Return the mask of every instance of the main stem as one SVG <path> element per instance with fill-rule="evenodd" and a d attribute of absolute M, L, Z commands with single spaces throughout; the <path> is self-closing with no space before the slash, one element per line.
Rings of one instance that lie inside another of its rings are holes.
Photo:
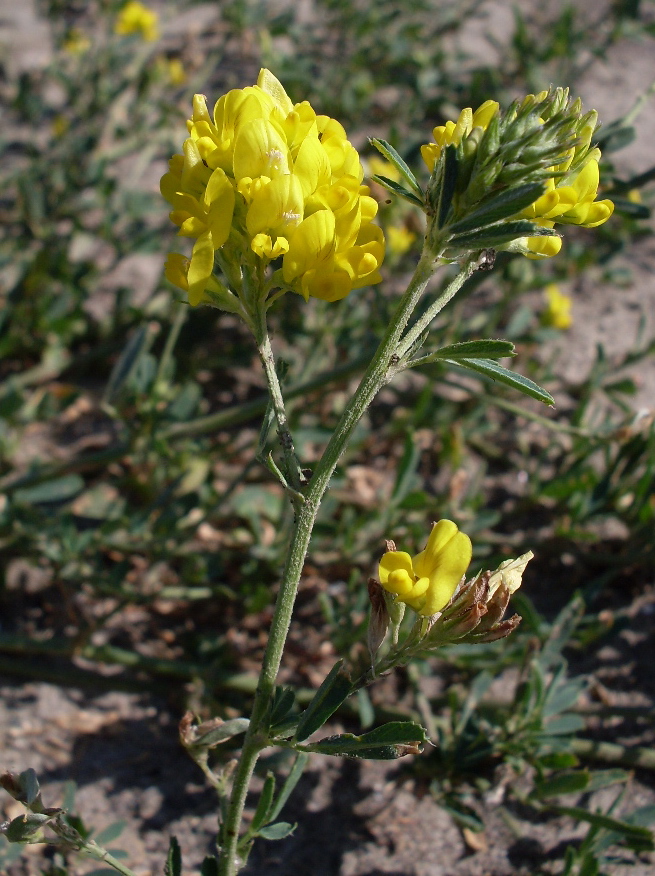
<path fill-rule="evenodd" d="M 267 713 L 275 685 L 289 628 L 298 587 L 311 535 L 321 501 L 339 459 L 355 427 L 379 390 L 388 380 L 397 361 L 399 342 L 410 318 L 434 270 L 435 257 L 424 252 L 384 336 L 359 385 L 343 414 L 315 470 L 305 494 L 305 500 L 297 510 L 296 521 L 279 590 L 248 729 L 233 784 L 227 816 L 221 830 L 222 844 L 219 865 L 219 876 L 235 876 L 239 868 L 237 853 L 239 830 L 250 781 L 260 752 L 267 744 Z"/>

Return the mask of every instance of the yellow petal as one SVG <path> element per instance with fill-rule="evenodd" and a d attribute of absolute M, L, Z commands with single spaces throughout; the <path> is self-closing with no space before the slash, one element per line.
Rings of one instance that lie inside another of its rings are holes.
<path fill-rule="evenodd" d="M 194 246 L 188 272 L 189 302 L 192 306 L 197 306 L 201 300 L 208 281 L 213 271 L 214 263 L 214 250 L 210 232 L 205 232 L 196 242 Z"/>
<path fill-rule="evenodd" d="M 382 585 L 385 585 L 391 573 L 400 570 L 404 570 L 413 580 L 412 561 L 408 553 L 401 551 L 389 551 L 384 554 L 379 563 L 378 576 Z"/>

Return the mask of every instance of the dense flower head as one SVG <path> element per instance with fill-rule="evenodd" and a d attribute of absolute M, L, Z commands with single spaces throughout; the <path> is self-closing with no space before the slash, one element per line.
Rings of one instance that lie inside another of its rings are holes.
<path fill-rule="evenodd" d="M 114 26 L 114 32 L 118 35 L 138 34 L 147 42 L 155 42 L 159 37 L 158 13 L 136 0 L 130 0 L 121 9 Z"/>
<path fill-rule="evenodd" d="M 350 143 L 341 124 L 332 118 L 316 114 L 307 100 L 294 105 L 278 80 L 267 70 L 261 71 L 256 85 L 230 91 L 219 99 L 211 113 L 203 95 L 196 95 L 182 155 L 175 155 L 161 183 L 162 195 L 172 204 L 171 220 L 181 228 L 178 234 L 196 239 L 187 272 L 188 297 L 192 306 L 205 300 L 205 290 L 214 269 L 214 259 L 253 265 L 258 271 L 279 259 L 269 287 L 295 290 L 307 300 L 310 296 L 330 301 L 344 298 L 351 290 L 380 281 L 379 267 L 385 253 L 382 230 L 372 223 L 378 206 L 362 183 L 363 172 L 358 153 Z"/>
<path fill-rule="evenodd" d="M 405 551 L 389 550 L 383 556 L 379 565 L 379 580 L 384 589 L 395 596 L 396 602 L 406 603 L 421 616 L 433 616 L 448 604 L 471 562 L 472 548 L 470 538 L 460 531 L 455 523 L 445 518 L 434 524 L 425 549 L 413 557 Z"/>
<path fill-rule="evenodd" d="M 544 187 L 541 195 L 513 215 L 502 216 L 508 221 L 529 220 L 544 229 L 553 229 L 557 223 L 594 227 L 606 222 L 615 207 L 610 199 L 598 200 L 600 149 L 591 145 L 599 121 L 595 110 L 583 115 L 580 100 L 571 102 L 567 89 L 558 88 L 527 96 L 502 112 L 497 101 L 486 100 L 475 112 L 470 108 L 462 109 L 456 122 L 450 121 L 433 129 L 434 141 L 421 147 L 422 156 L 436 183 L 437 192 L 432 199 L 437 202 L 444 184 L 444 153 L 447 146 L 456 148 L 456 178 L 453 182 L 449 218 L 456 227 L 472 213 L 489 204 L 490 199 L 511 188 L 527 183 L 539 183 Z M 501 247 L 535 258 L 551 257 L 561 249 L 561 237 L 553 235 L 519 237 Z"/>

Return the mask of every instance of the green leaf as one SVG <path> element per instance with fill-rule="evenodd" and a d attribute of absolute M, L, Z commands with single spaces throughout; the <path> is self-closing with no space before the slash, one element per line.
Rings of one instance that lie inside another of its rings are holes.
<path fill-rule="evenodd" d="M 271 813 L 275 788 L 275 778 L 272 772 L 268 772 L 265 779 L 256 810 L 253 816 L 248 832 L 250 836 L 256 835 L 261 827 L 271 819 Z"/>
<path fill-rule="evenodd" d="M 297 824 L 292 824 L 284 822 L 280 822 L 264 827 L 259 831 L 259 836 L 269 840 L 280 840 L 288 836 L 293 833 L 297 826 Z"/>
<path fill-rule="evenodd" d="M 370 138 L 369 142 L 394 166 L 405 179 L 422 203 L 423 201 L 423 193 L 420 186 L 413 173 L 402 157 L 398 153 L 387 141 L 376 138 Z"/>
<path fill-rule="evenodd" d="M 511 341 L 491 339 L 480 339 L 480 340 L 461 342 L 443 347 L 431 354 L 437 359 L 486 358 L 496 359 L 516 355 L 514 345 Z"/>
<path fill-rule="evenodd" d="M 478 250 L 496 247 L 522 237 L 549 236 L 560 236 L 558 233 L 526 220 L 519 220 L 512 222 L 503 222 L 488 226 L 481 230 L 455 235 L 447 241 L 448 247 L 473 250 Z"/>
<path fill-rule="evenodd" d="M 382 186 L 393 194 L 403 198 L 416 206 L 423 207 L 423 201 L 396 182 L 380 175 L 374 175 L 370 178 Z"/>
<path fill-rule="evenodd" d="M 554 805 L 548 805 L 549 809 L 558 813 L 600 828 L 614 831 L 627 838 L 641 840 L 649 843 L 653 842 L 653 834 L 648 828 L 621 821 L 600 813 L 594 813 L 580 807 L 570 807 Z"/>
<path fill-rule="evenodd" d="M 585 723 L 581 716 L 571 713 L 566 713 L 544 723 L 544 734 L 548 736 L 554 736 L 571 735 L 579 732 L 585 727 Z"/>
<path fill-rule="evenodd" d="M 209 748 L 221 743 L 235 736 L 247 731 L 249 724 L 249 719 L 243 718 L 235 718 L 224 722 L 218 726 L 211 729 L 207 732 L 197 738 L 193 744 L 195 745 Z"/>
<path fill-rule="evenodd" d="M 328 675 L 320 686 L 306 710 L 301 714 L 295 737 L 298 741 L 304 740 L 321 727 L 341 705 L 351 692 L 352 682 L 346 671 L 342 669 L 344 660 L 340 660 L 332 668 Z"/>
<path fill-rule="evenodd" d="M 29 768 L 19 774 L 19 780 L 23 793 L 21 800 L 29 807 L 39 799 L 40 791 L 40 787 L 37 775 L 33 768 Z"/>
<path fill-rule="evenodd" d="M 315 743 L 303 747 L 303 750 L 334 756 L 346 756 L 366 759 L 391 760 L 410 754 L 420 753 L 420 746 L 427 741 L 426 731 L 419 725 L 410 721 L 403 722 L 391 722 L 362 735 L 342 734 L 324 738 Z"/>
<path fill-rule="evenodd" d="M 99 832 L 94 838 L 95 842 L 103 846 L 105 846 L 112 842 L 119 837 L 126 825 L 126 821 L 115 821 L 106 828 Z"/>
<path fill-rule="evenodd" d="M 175 836 L 170 836 L 169 849 L 166 861 L 164 867 L 164 872 L 165 876 L 182 876 L 182 860 L 180 846 Z"/>
<path fill-rule="evenodd" d="M 542 183 L 529 183 L 515 186 L 499 194 L 488 199 L 472 213 L 450 226 L 450 233 L 457 234 L 486 226 L 511 217 L 532 204 L 543 194 L 545 187 Z"/>
<path fill-rule="evenodd" d="M 200 876 L 218 876 L 219 872 L 218 867 L 218 861 L 216 857 L 212 856 L 206 856 L 203 861 L 200 867 Z"/>
<path fill-rule="evenodd" d="M 129 339 L 117 361 L 110 375 L 105 391 L 103 401 L 110 404 L 130 376 L 140 358 L 148 350 L 153 338 L 147 323 L 139 327 Z"/>
<path fill-rule="evenodd" d="M 29 487 L 15 490 L 14 495 L 16 501 L 31 504 L 36 504 L 66 501 L 81 492 L 85 486 L 84 479 L 78 474 L 70 474 Z"/>
<path fill-rule="evenodd" d="M 462 359 L 458 360 L 446 359 L 446 363 L 468 369 L 500 382 L 548 405 L 554 405 L 554 399 L 548 392 L 529 379 L 504 368 L 492 360 L 484 359 Z"/>
<path fill-rule="evenodd" d="M 295 700 L 295 694 L 293 690 L 287 687 L 277 686 L 274 695 L 271 710 L 270 725 L 272 730 L 278 724 L 285 719 L 293 707 Z"/>
<path fill-rule="evenodd" d="M 591 778 L 591 773 L 587 770 L 578 770 L 557 775 L 546 780 L 535 780 L 535 794 L 541 799 L 556 796 L 563 794 L 579 793 L 588 789 Z"/>
<path fill-rule="evenodd" d="M 630 780 L 632 774 L 620 768 L 613 768 L 615 769 L 599 770 L 590 774 L 590 780 L 587 791 L 595 791 L 615 784 L 624 783 Z M 655 807 L 652 807 L 654 812 L 655 814 Z M 625 820 L 630 820 L 627 816 Z M 630 822 L 634 824 L 639 822 Z"/>
<path fill-rule="evenodd" d="M 284 783 L 269 815 L 270 820 L 273 821 L 277 818 L 300 779 L 309 758 L 308 754 L 304 752 L 298 752 L 292 768 Z"/>

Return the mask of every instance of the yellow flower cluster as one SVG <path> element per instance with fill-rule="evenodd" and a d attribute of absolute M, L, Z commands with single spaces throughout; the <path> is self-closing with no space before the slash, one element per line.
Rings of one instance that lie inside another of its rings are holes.
<path fill-rule="evenodd" d="M 451 599 L 471 561 L 472 547 L 469 537 L 459 531 L 457 525 L 449 520 L 443 519 L 434 524 L 425 549 L 413 558 L 407 552 L 394 550 L 384 553 L 379 565 L 379 580 L 384 589 L 395 595 L 396 601 L 406 603 L 422 616 L 431 616 L 442 610 Z"/>
<path fill-rule="evenodd" d="M 158 14 L 137 0 L 130 0 L 121 9 L 114 26 L 114 32 L 118 35 L 126 35 L 135 34 L 140 35 L 142 39 L 148 42 L 155 42 L 159 37 Z"/>
<path fill-rule="evenodd" d="M 166 275 L 178 285 L 187 286 L 191 305 L 200 303 L 211 278 L 217 251 L 241 264 L 256 262 L 260 269 L 280 257 L 282 266 L 273 276 L 273 286 L 298 292 L 306 299 L 311 296 L 331 302 L 346 297 L 351 290 L 380 281 L 379 267 L 385 254 L 382 230 L 372 223 L 378 206 L 362 183 L 363 173 L 358 153 L 347 139 L 344 129 L 336 120 L 317 114 L 307 101 L 293 105 L 280 82 L 267 70 L 262 70 L 255 86 L 232 90 L 218 100 L 211 115 L 203 95 L 196 95 L 182 155 L 175 155 L 161 183 L 162 194 L 173 207 L 170 219 L 181 228 L 179 234 L 196 240 L 183 284 L 178 271 Z M 174 253 L 176 269 L 184 264 Z"/>
<path fill-rule="evenodd" d="M 585 125 L 578 133 L 578 141 L 575 146 L 569 149 L 563 162 L 551 168 L 554 176 L 547 181 L 545 193 L 515 218 L 528 219 L 543 227 L 553 228 L 556 223 L 595 227 L 605 222 L 613 214 L 614 204 L 608 199 L 597 201 L 600 149 L 589 147 L 596 127 L 597 114 L 591 113 Z M 445 145 L 458 145 L 477 128 L 484 132 L 499 111 L 499 103 L 488 99 L 475 112 L 469 107 L 461 111 L 457 122 L 448 121 L 445 125 L 435 127 L 433 131 L 434 142 L 421 147 L 421 153 L 428 168 L 432 171 Z M 560 251 L 562 242 L 559 236 L 525 237 L 521 241 L 523 253 L 531 258 L 544 258 L 554 256 Z M 544 91 L 536 95 L 527 95 L 522 106 L 536 105 L 546 97 L 548 92 Z"/>

